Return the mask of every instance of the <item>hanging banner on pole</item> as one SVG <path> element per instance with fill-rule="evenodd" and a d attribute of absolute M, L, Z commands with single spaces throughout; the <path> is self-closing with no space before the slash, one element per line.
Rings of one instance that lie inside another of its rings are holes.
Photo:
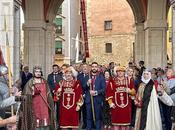
<path fill-rule="evenodd" d="M 82 21 L 83 29 L 84 39 L 85 53 L 85 57 L 88 58 L 89 57 L 89 53 L 88 40 L 87 27 L 86 13 L 85 2 L 85 0 L 81 0 L 81 9 Z"/>
<path fill-rule="evenodd" d="M 7 60 L 8 74 L 9 81 L 8 84 L 9 88 L 10 96 L 12 96 L 12 91 L 11 93 L 12 87 L 12 80 L 11 67 L 10 58 L 11 60 L 10 55 L 10 49 L 8 35 L 8 28 L 6 18 L 6 16 L 4 16 L 4 28 L 6 35 L 6 48 Z M 11 114 L 13 117 L 14 113 L 13 104 L 11 107 Z"/>

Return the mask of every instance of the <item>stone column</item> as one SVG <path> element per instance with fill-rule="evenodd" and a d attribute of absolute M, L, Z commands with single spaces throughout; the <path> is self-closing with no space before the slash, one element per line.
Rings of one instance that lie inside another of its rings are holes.
<path fill-rule="evenodd" d="M 135 38 L 134 50 L 135 48 L 134 52 L 135 56 L 134 55 L 135 59 L 136 64 L 137 63 L 141 60 L 145 61 L 144 60 L 145 49 L 144 51 L 145 47 L 145 45 L 144 41 L 145 43 L 144 34 L 145 36 L 144 29 L 144 23 L 137 23 L 136 26 L 136 38 L 135 36 L 136 40 Z"/>
<path fill-rule="evenodd" d="M 167 63 L 167 57 L 166 38 L 166 31 L 167 27 L 166 16 L 166 5 L 167 1 L 165 0 L 148 0 L 148 8 L 147 17 L 147 21 L 145 21 L 144 30 L 145 28 L 145 64 L 147 68 L 158 67 L 165 67 Z"/>
<path fill-rule="evenodd" d="M 16 1 L 10 0 L 1 0 L 0 3 L 0 40 L 0 47 L 2 51 L 5 62 L 7 64 L 7 43 L 7 38 L 8 40 L 8 41 L 10 49 L 10 61 L 11 67 L 10 69 L 12 73 L 13 77 L 13 82 L 18 79 L 19 79 L 19 63 L 20 63 L 19 59 L 20 33 L 20 11 L 19 9 L 20 5 Z M 7 34 L 6 36 L 6 32 L 7 30 Z"/>
<path fill-rule="evenodd" d="M 44 9 L 43 0 L 27 0 L 25 3 L 25 22 L 23 27 L 24 31 L 24 64 L 30 65 L 29 66 L 30 71 L 32 71 L 34 66 L 37 65 L 41 66 L 42 67 L 44 76 L 46 77 L 46 74 L 48 70 L 52 65 L 51 60 L 53 58 L 51 55 L 51 49 L 50 49 L 52 42 L 52 38 L 49 38 L 51 35 L 50 31 L 51 32 L 44 19 Z M 48 67 L 49 65 L 49 68 L 46 67 Z M 48 32 L 47 30 L 48 28 Z"/>
<path fill-rule="evenodd" d="M 20 18 L 20 6 L 16 1 L 14 4 L 14 52 L 13 57 L 14 61 L 13 66 L 13 77 L 14 81 L 18 80 L 20 76 L 20 43 L 21 39 L 20 35 L 21 35 Z"/>
<path fill-rule="evenodd" d="M 70 64 L 71 60 L 71 41 L 72 39 L 70 34 L 71 28 L 71 21 L 70 23 L 71 19 L 70 20 L 71 16 L 70 8 L 71 8 L 70 0 L 66 0 L 65 3 L 64 1 L 62 6 L 63 10 L 62 15 L 66 17 L 67 18 L 62 20 L 64 20 L 63 23 L 63 27 L 65 27 L 64 30 L 65 28 L 64 32 L 65 30 L 64 35 L 65 41 L 63 43 L 63 49 L 64 59 L 64 63 L 69 64 Z"/>
<path fill-rule="evenodd" d="M 175 0 L 173 0 L 171 1 L 172 7 L 172 11 L 173 9 L 172 15 L 173 13 L 172 24 L 172 53 L 173 67 L 174 71 L 175 69 Z"/>
<path fill-rule="evenodd" d="M 45 49 L 46 49 L 45 51 L 46 55 L 45 53 L 46 57 L 45 56 L 46 60 L 46 64 L 45 62 L 46 66 L 46 75 L 50 73 L 51 71 L 52 73 L 52 66 L 54 62 L 55 50 L 55 41 L 54 32 L 54 28 L 53 24 L 49 23 L 46 24 L 46 30 L 47 28 L 46 32 L 45 41 Z"/>

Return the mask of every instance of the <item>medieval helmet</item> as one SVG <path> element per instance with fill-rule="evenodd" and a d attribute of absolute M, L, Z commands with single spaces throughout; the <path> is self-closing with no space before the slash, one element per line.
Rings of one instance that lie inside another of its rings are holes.
<path fill-rule="evenodd" d="M 2 65 L 0 65 L 0 74 L 1 76 L 4 75 L 8 74 L 8 68 L 6 66 Z"/>

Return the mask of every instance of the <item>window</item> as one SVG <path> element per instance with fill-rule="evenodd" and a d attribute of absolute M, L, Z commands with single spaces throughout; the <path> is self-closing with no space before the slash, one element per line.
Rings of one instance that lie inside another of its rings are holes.
<path fill-rule="evenodd" d="M 104 29 L 107 30 L 112 30 L 112 20 L 107 20 L 109 21 L 105 21 L 104 24 Z"/>
<path fill-rule="evenodd" d="M 56 41 L 55 44 L 55 54 L 62 54 L 62 41 Z"/>
<path fill-rule="evenodd" d="M 106 53 L 112 53 L 112 43 L 107 43 L 105 44 L 106 48 Z"/>
<path fill-rule="evenodd" d="M 54 22 L 57 27 L 56 28 L 56 33 L 58 34 L 62 34 L 62 18 L 55 18 Z"/>
<path fill-rule="evenodd" d="M 56 32 L 58 34 L 62 34 L 62 26 L 60 24 L 58 27 L 57 25 Z"/>

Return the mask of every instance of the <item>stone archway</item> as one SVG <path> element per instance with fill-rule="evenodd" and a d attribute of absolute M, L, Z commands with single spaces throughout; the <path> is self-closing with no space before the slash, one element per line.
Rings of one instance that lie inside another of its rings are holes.
<path fill-rule="evenodd" d="M 57 13 L 58 9 L 58 8 L 62 3 L 64 0 L 46 0 L 49 2 L 45 2 L 44 5 L 44 11 L 46 23 L 47 22 L 53 23 L 52 22 L 54 19 Z"/>
<path fill-rule="evenodd" d="M 148 0 L 148 5 L 147 18 L 144 24 L 145 38 L 145 61 L 147 66 L 151 68 L 154 67 L 160 67 L 165 68 L 163 67 L 167 66 L 167 58 L 166 39 L 167 21 L 167 0 Z"/>
<path fill-rule="evenodd" d="M 147 0 L 138 0 L 134 1 L 132 0 L 127 0 L 133 12 L 135 19 L 136 34 L 135 35 L 134 52 L 134 62 L 138 63 L 138 61 L 143 60 L 145 60 L 145 53 L 144 49 L 145 45 L 145 41 L 144 36 L 145 36 L 144 29 L 144 23 L 146 19 L 147 11 Z"/>
<path fill-rule="evenodd" d="M 146 0 L 134 0 L 136 1 L 131 0 L 127 0 L 127 1 L 131 8 L 133 12 L 135 19 L 135 23 L 143 23 L 145 21 L 146 17 L 146 10 L 147 6 L 145 2 L 142 2 Z"/>
<path fill-rule="evenodd" d="M 135 16 L 136 24 L 135 23 L 136 28 L 135 55 L 135 61 L 137 62 L 140 60 L 144 60 L 146 65 L 148 68 L 157 67 L 165 67 L 167 64 L 167 59 L 166 54 L 167 56 L 166 45 L 166 39 L 167 19 L 167 11 L 169 7 L 169 1 L 167 0 L 141 0 L 137 1 L 127 0 L 131 7 Z"/>
<path fill-rule="evenodd" d="M 166 14 L 167 0 L 127 0 L 133 12 L 135 19 L 136 33 L 135 54 L 136 62 L 139 60 L 145 60 L 147 67 L 165 67 L 166 63 L 166 48 L 165 44 L 166 38 Z M 24 31 L 25 43 L 24 48 L 25 46 L 25 64 L 29 64 L 30 70 L 33 68 L 33 65 L 38 64 L 42 66 L 45 73 L 49 72 L 53 62 L 54 48 L 54 40 L 53 31 L 54 33 L 52 22 L 56 15 L 57 9 L 61 4 L 64 0 L 23 0 L 23 5 L 25 17 Z M 157 59 L 157 61 L 154 60 Z"/>
<path fill-rule="evenodd" d="M 52 69 L 51 67 L 54 62 L 54 40 L 55 42 L 54 35 L 54 27 L 52 22 L 56 15 L 58 7 L 60 6 L 63 1 L 63 0 L 24 0 L 22 1 L 22 5 L 24 12 L 24 14 L 25 22 L 23 26 L 24 34 L 24 64 L 25 64 L 29 65 L 30 71 L 32 70 L 33 66 L 38 65 L 40 65 L 43 69 L 44 75 L 48 74 L 51 70 Z"/>

